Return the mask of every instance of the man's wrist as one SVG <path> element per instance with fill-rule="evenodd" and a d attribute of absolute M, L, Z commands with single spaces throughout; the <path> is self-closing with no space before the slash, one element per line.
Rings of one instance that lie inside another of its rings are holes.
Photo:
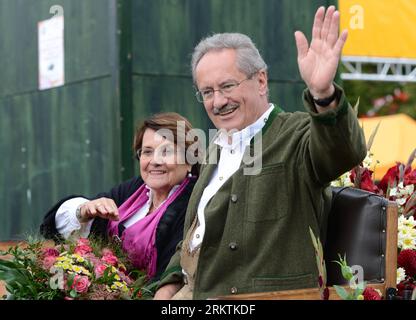
<path fill-rule="evenodd" d="M 330 106 L 334 101 L 338 99 L 339 92 L 336 90 L 335 86 L 332 86 L 330 91 L 325 91 L 328 92 L 332 92 L 330 93 L 313 94 L 313 92 L 309 90 L 309 94 L 311 98 L 316 105 L 320 107 L 325 107 L 323 108 Z"/>

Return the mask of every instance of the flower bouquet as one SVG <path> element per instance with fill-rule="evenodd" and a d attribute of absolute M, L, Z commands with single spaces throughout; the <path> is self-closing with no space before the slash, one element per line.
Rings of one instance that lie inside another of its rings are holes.
<path fill-rule="evenodd" d="M 102 241 L 81 238 L 69 240 L 63 243 L 59 244 L 38 240 L 31 240 L 26 244 L 21 244 L 0 252 L 5 258 L 0 259 L 0 280 L 4 280 L 8 295 L 2 298 L 21 300 L 53 300 L 57 299 L 74 300 L 104 300 L 127 299 L 146 299 L 152 297 L 157 283 L 149 283 L 145 272 L 140 270 L 132 270 L 131 265 L 119 247 L 111 242 L 104 245 Z"/>

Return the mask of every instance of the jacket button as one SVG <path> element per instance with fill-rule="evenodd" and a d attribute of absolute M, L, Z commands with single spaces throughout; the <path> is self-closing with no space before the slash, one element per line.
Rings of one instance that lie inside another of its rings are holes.
<path fill-rule="evenodd" d="M 236 287 L 232 287 L 230 290 L 232 294 L 236 294 L 238 291 Z"/>
<path fill-rule="evenodd" d="M 232 242 L 229 244 L 229 248 L 234 251 L 235 250 L 237 249 L 237 243 L 236 242 Z"/>
<path fill-rule="evenodd" d="M 236 194 L 232 194 L 231 197 L 231 201 L 234 203 L 236 203 L 238 199 L 238 196 Z"/>

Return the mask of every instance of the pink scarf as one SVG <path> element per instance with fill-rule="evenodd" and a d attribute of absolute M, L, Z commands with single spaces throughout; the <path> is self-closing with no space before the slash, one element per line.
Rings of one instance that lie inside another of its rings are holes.
<path fill-rule="evenodd" d="M 167 207 L 180 195 L 187 185 L 190 179 L 186 178 L 172 195 L 168 197 L 162 205 L 157 209 L 129 227 L 125 229 L 121 237 L 122 247 L 135 267 L 143 270 L 147 270 L 148 277 L 151 278 L 156 274 L 157 252 L 156 247 L 156 230 L 160 220 L 166 211 Z M 110 221 L 108 225 L 108 233 L 111 237 L 118 234 L 118 224 L 123 223 L 138 211 L 148 200 L 148 191 L 144 183 L 140 188 L 119 207 L 119 215 L 120 219 L 117 221 Z"/>

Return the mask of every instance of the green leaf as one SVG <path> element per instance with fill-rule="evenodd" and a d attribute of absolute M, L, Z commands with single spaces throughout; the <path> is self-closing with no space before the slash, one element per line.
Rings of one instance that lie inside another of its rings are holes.
<path fill-rule="evenodd" d="M 358 116 L 359 106 L 360 101 L 360 97 L 358 97 L 357 101 L 353 108 L 355 115 Z"/>
<path fill-rule="evenodd" d="M 311 228 L 309 227 L 310 234 L 314 248 L 318 251 L 318 247 L 316 238 Z"/>
<path fill-rule="evenodd" d="M 380 121 L 375 128 L 370 136 L 370 137 L 367 143 L 367 149 L 369 152 L 372 146 L 376 135 L 378 130 L 381 123 L 381 121 Z"/>
<path fill-rule="evenodd" d="M 360 295 L 363 293 L 364 289 L 364 287 L 359 285 L 358 286 L 354 291 L 354 295 L 355 299 Z"/>
<path fill-rule="evenodd" d="M 409 168 L 411 168 L 413 162 L 416 157 L 416 149 L 414 149 L 410 156 L 409 157 L 409 158 L 406 165 L 405 171 Z"/>
<path fill-rule="evenodd" d="M 70 291 L 70 296 L 73 298 L 77 298 L 77 293 L 74 289 Z"/>
<path fill-rule="evenodd" d="M 350 267 L 348 266 L 343 266 L 341 269 L 342 274 L 345 279 L 349 281 L 350 280 L 353 278 L 353 275 Z"/>
<path fill-rule="evenodd" d="M 341 299 L 346 300 L 350 300 L 350 296 L 348 292 L 342 287 L 340 286 L 335 285 L 332 287 L 334 287 L 337 293 L 341 298 Z"/>

